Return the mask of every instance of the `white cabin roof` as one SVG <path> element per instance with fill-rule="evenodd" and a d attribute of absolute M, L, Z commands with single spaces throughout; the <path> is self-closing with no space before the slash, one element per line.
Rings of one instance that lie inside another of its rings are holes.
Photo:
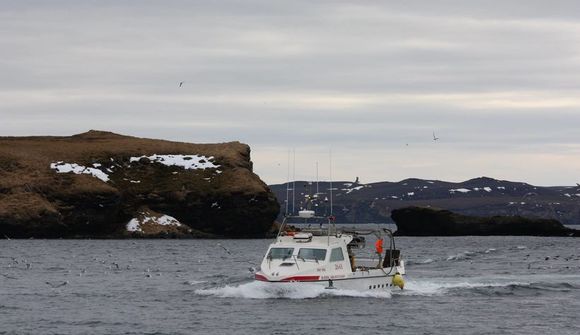
<path fill-rule="evenodd" d="M 314 236 L 308 241 L 300 239 L 295 239 L 294 236 L 279 236 L 277 240 L 274 244 L 275 246 L 302 247 L 311 247 L 326 248 L 330 246 L 347 245 L 353 239 L 353 235 L 340 235 L 339 237 L 335 236 Z"/>

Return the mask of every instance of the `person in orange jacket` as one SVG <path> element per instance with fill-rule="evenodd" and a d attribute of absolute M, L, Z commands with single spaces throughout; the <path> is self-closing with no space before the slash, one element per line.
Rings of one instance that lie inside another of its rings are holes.
<path fill-rule="evenodd" d="M 375 244 L 375 248 L 378 255 L 379 261 L 378 268 L 382 268 L 382 262 L 383 244 L 383 239 L 381 238 L 377 240 Z"/>

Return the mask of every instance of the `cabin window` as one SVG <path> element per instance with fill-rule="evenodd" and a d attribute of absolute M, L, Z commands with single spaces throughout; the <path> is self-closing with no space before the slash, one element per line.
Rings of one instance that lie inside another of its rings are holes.
<path fill-rule="evenodd" d="M 333 248 L 331 252 L 330 261 L 333 262 L 344 261 L 344 256 L 342 248 Z"/>
<path fill-rule="evenodd" d="M 326 257 L 326 254 L 327 250 L 325 249 L 302 248 L 301 248 L 299 251 L 298 256 L 299 259 L 309 260 L 324 261 Z"/>
<path fill-rule="evenodd" d="M 291 257 L 294 251 L 294 248 L 271 248 L 268 254 L 268 258 L 273 259 L 286 259 Z"/>

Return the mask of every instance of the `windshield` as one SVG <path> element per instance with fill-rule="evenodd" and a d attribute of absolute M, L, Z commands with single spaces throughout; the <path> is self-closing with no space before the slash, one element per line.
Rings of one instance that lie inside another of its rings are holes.
<path fill-rule="evenodd" d="M 294 248 L 271 248 L 267 256 L 268 258 L 273 259 L 284 259 L 289 258 L 293 255 Z"/>
<path fill-rule="evenodd" d="M 326 249 L 319 249 L 305 248 L 301 248 L 298 254 L 298 258 L 304 259 L 305 260 L 309 260 L 324 261 L 326 257 Z"/>

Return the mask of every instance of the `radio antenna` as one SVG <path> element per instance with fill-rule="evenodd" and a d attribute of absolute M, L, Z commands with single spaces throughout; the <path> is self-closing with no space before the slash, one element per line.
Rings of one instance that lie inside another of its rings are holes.
<path fill-rule="evenodd" d="M 316 197 L 318 197 L 319 189 L 319 181 L 318 164 L 318 160 L 316 163 Z"/>
<path fill-rule="evenodd" d="M 332 217 L 333 213 L 333 194 L 332 175 L 332 152 L 330 148 L 329 150 L 329 157 L 330 175 L 330 214 Z"/>
<path fill-rule="evenodd" d="M 293 172 L 292 191 L 293 196 L 292 203 L 292 212 L 294 215 L 295 211 L 295 194 L 296 190 L 295 186 L 296 176 L 296 169 L 295 171 L 296 164 L 295 166 L 296 160 L 296 156 L 295 149 L 293 149 Z"/>
<path fill-rule="evenodd" d="M 287 158 L 287 173 L 286 192 L 285 211 L 285 215 L 288 216 L 289 204 L 289 197 L 290 177 L 290 149 L 288 149 Z"/>

